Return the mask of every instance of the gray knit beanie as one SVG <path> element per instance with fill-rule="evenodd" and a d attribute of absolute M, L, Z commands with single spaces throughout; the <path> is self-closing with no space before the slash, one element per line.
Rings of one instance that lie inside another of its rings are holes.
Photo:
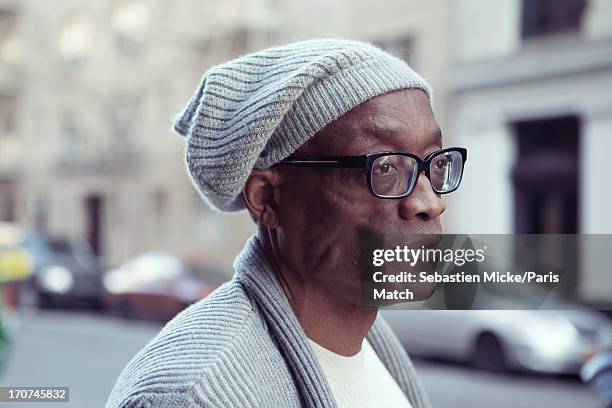
<path fill-rule="evenodd" d="M 205 73 L 198 88 L 184 110 L 175 120 L 174 130 L 186 138 L 186 164 L 193 183 L 204 200 L 213 208 L 223 211 L 238 211 L 245 208 L 241 192 L 253 168 L 266 169 L 289 156 L 328 124 L 362 103 L 378 95 L 404 88 L 417 88 L 426 92 L 431 99 L 431 92 L 426 82 L 403 61 L 368 43 L 337 39 L 319 39 L 299 42 L 252 53 L 211 68 Z"/>

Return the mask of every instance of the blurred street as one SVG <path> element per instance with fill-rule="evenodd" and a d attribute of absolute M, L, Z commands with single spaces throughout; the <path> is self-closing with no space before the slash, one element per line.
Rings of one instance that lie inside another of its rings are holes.
<path fill-rule="evenodd" d="M 3 385 L 24 386 L 70 386 L 70 404 L 53 404 L 53 407 L 93 407 L 102 406 L 118 374 L 127 362 L 160 328 L 161 324 L 121 319 L 92 313 L 26 310 L 21 313 L 16 323 L 16 340 L 10 361 L 1 381 Z M 435 408 L 454 407 L 509 407 L 516 408 L 553 406 L 557 408 L 595 408 L 599 406 L 598 399 L 576 379 L 537 376 L 497 375 L 476 371 L 462 366 L 428 361 L 417 361 L 416 365 Z M 42 405 L 20 403 L 19 408 L 38 407 Z"/>
<path fill-rule="evenodd" d="M 545 295 L 533 307 L 499 305 L 508 313 L 444 313 L 403 315 L 391 324 L 408 351 L 463 360 L 488 368 L 520 366 L 551 372 L 575 372 L 592 355 L 612 351 L 611 202 L 609 159 L 612 143 L 612 0 L 364 0 L 352 2 L 266 0 L 92 0 L 0 0 L 0 386 L 69 386 L 70 403 L 51 403 L 51 407 L 101 408 L 123 367 L 163 326 L 137 317 L 165 321 L 189 304 L 203 298 L 234 274 L 234 260 L 257 228 L 256 214 L 238 210 L 230 216 L 210 207 L 208 190 L 226 188 L 226 181 L 203 180 L 204 169 L 212 164 L 216 175 L 230 174 L 236 164 L 245 175 L 258 154 L 269 154 L 268 147 L 285 144 L 283 129 L 286 123 L 308 131 L 309 138 L 323 130 L 287 118 L 304 107 L 317 108 L 316 123 L 343 116 L 359 101 L 334 88 L 334 114 L 328 116 L 326 99 L 319 104 L 306 80 L 286 95 L 284 85 L 310 72 L 306 69 L 279 80 L 300 63 L 334 61 L 341 79 L 356 62 L 346 55 L 336 61 L 331 48 L 314 46 L 311 56 L 289 55 L 285 69 L 276 66 L 286 51 L 281 50 L 265 64 L 274 80 L 255 79 L 243 90 L 218 81 L 213 67 L 263 49 L 315 38 L 342 38 L 369 42 L 408 64 L 427 81 L 434 95 L 431 107 L 443 138 L 441 147 L 467 149 L 445 165 L 444 187 L 453 180 L 459 188 L 427 208 L 445 210 L 431 214 L 447 234 L 496 237 L 511 250 L 489 251 L 488 271 L 562 271 L 563 281 L 543 286 Z M 417 368 L 435 408 L 513 407 L 602 408 L 597 396 L 576 378 L 522 374 L 501 375 L 447 362 L 416 360 Z M 367 220 L 382 237 L 420 232 L 415 223 L 425 212 L 408 214 L 417 194 L 394 201 L 373 198 L 371 165 L 367 183 L 345 183 L 358 169 L 346 169 L 325 177 L 340 179 L 329 188 L 310 176 L 300 177 L 294 191 L 310 194 L 285 200 L 288 214 L 301 214 L 313 232 L 337 234 L 334 219 L 342 217 L 342 240 L 355 239 Z M 226 130 L 232 137 L 218 138 L 220 117 L 207 111 L 203 89 L 216 82 L 216 98 L 232 101 L 221 110 L 237 113 Z M 383 127 L 371 120 L 376 130 L 354 136 L 371 144 L 358 154 L 387 150 Z M 342 201 L 320 214 L 300 197 L 348 197 L 350 191 L 359 200 Z M 421 155 L 427 153 L 411 127 L 393 149 Z M 171 124 L 194 95 L 188 135 L 170 130 Z M 444 292 L 444 302 L 476 307 L 476 302 L 453 301 L 455 293 L 485 300 L 482 292 L 469 286 Z M 289 218 L 279 238 L 287 248 L 298 247 L 302 231 Z M 525 268 L 520 236 L 535 239 L 537 269 Z M 200 133 L 228 156 L 189 153 Z M 270 166 L 291 154 L 308 138 L 302 134 L 280 153 L 267 156 Z M 266 118 L 256 105 L 269 99 L 275 109 L 290 102 L 285 113 Z M 552 316 L 542 313 L 557 296 L 570 302 Z M 328 252 L 340 262 L 352 258 L 341 246 Z M 605 388 L 608 372 L 603 363 L 594 382 Z M 318 245 L 313 245 L 301 259 L 318 260 Z M 254 159 L 240 164 L 241 141 Z M 330 74 L 323 64 L 313 71 L 319 80 Z M 492 265 L 502 252 L 511 265 Z M 40 407 L 46 404 L 11 404 L 11 408 Z M 503 291 L 509 303 L 524 297 Z M 112 315 L 80 309 L 112 310 Z M 366 89 L 370 98 L 382 90 Z M 431 199 L 440 191 L 433 182 Z"/>
<path fill-rule="evenodd" d="M 34 309 L 22 312 L 21 317 L 17 324 L 16 337 L 11 358 L 1 381 L 4 385 L 23 386 L 68 386 L 70 390 L 70 404 L 53 403 L 53 407 L 101 407 L 106 399 L 116 378 L 129 359 L 159 331 L 161 325 L 154 323 L 126 320 L 91 313 L 52 311 L 38 311 Z M 20 403 L 19 407 L 40 407 L 42 404 L 30 404 Z"/>

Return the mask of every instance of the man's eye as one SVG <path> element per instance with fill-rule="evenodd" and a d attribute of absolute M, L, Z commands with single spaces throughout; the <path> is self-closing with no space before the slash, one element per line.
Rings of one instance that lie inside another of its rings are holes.
<path fill-rule="evenodd" d="M 440 158 L 435 161 L 434 166 L 437 169 L 443 169 L 447 166 L 448 162 L 449 161 L 445 158 Z"/>
<path fill-rule="evenodd" d="M 375 168 L 375 173 L 378 175 L 386 175 L 394 173 L 397 170 L 396 167 L 389 163 L 383 163 L 385 164 L 381 164 Z"/>

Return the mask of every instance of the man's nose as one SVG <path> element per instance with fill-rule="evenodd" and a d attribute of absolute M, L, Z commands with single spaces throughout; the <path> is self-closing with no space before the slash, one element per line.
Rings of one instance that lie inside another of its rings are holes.
<path fill-rule="evenodd" d="M 418 218 L 424 221 L 434 220 L 442 214 L 446 208 L 445 202 L 433 190 L 430 182 L 423 171 L 418 178 L 414 190 L 406 197 L 402 198 L 399 208 L 399 215 L 406 220 L 412 220 Z"/>

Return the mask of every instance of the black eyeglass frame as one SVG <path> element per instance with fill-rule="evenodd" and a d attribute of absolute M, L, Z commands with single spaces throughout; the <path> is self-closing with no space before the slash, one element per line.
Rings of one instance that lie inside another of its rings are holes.
<path fill-rule="evenodd" d="M 423 159 L 414 154 L 405 152 L 376 152 L 365 155 L 355 156 L 294 156 L 283 160 L 275 165 L 291 165 L 313 167 L 346 168 L 364 168 L 368 170 L 367 182 L 369 191 L 377 198 L 386 199 L 399 199 L 408 196 L 415 188 L 419 175 L 424 171 L 434 191 L 438 194 L 447 194 L 457 190 L 462 181 L 465 164 L 467 160 L 467 149 L 459 147 L 450 147 L 433 152 Z M 397 196 L 389 196 L 377 194 L 373 189 L 372 182 L 372 168 L 375 161 L 381 157 L 390 155 L 405 156 L 415 160 L 417 164 L 417 171 L 416 176 L 406 192 Z M 456 186 L 452 190 L 441 192 L 437 191 L 431 182 L 430 173 L 430 169 L 431 161 L 434 157 L 447 152 L 458 152 L 462 158 L 462 165 L 460 178 Z"/>

